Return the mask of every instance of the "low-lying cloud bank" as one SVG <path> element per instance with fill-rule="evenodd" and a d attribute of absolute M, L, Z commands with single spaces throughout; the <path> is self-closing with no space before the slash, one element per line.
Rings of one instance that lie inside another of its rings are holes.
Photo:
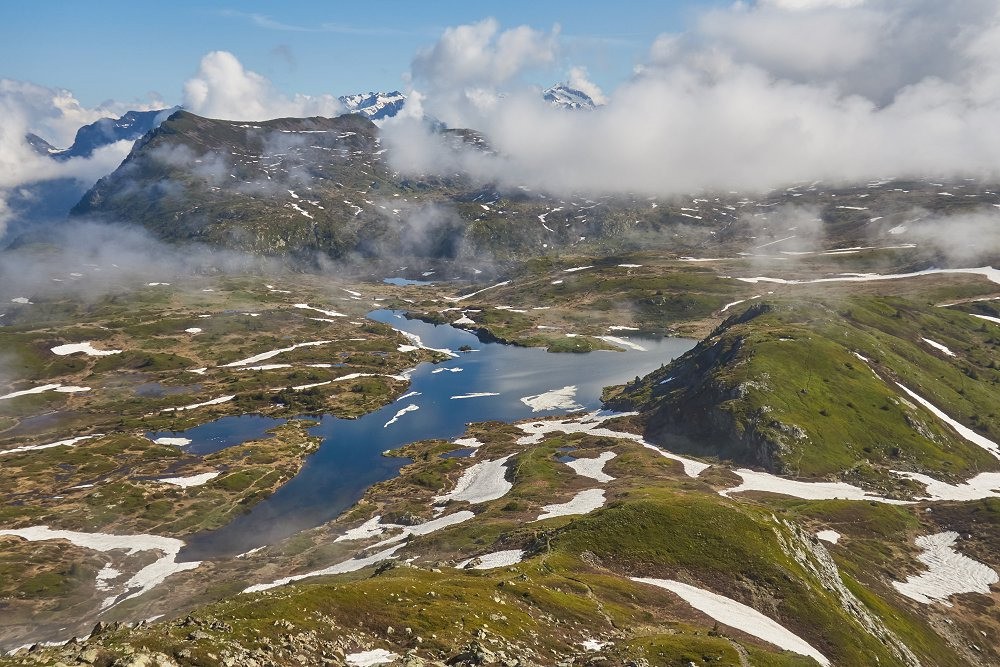
<path fill-rule="evenodd" d="M 409 113 L 384 125 L 394 165 L 406 172 L 439 173 L 467 171 L 481 180 L 561 192 L 670 194 L 705 191 L 762 190 L 803 181 L 855 182 L 873 178 L 936 175 L 994 177 L 1000 164 L 1000 11 L 994 2 L 935 3 L 928 0 L 770 0 L 706 12 L 688 34 L 659 36 L 633 77 L 609 95 L 607 104 L 590 113 L 565 113 L 542 102 L 536 91 L 516 84 L 520 72 L 551 60 L 558 53 L 558 32 L 543 33 L 522 27 L 502 32 L 493 20 L 447 30 L 436 45 L 418 54 L 412 67 L 413 101 Z M 424 113 L 454 126 L 474 127 L 487 136 L 496 154 L 444 146 L 420 118 Z"/>

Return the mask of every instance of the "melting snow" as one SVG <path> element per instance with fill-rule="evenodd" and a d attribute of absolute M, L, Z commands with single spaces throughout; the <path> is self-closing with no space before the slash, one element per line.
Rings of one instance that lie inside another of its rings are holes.
<path fill-rule="evenodd" d="M 123 350 L 98 350 L 89 342 L 81 342 L 83 343 L 67 344 L 52 347 L 51 350 L 54 354 L 62 356 L 71 354 L 81 352 L 89 356 L 104 356 L 120 354 Z"/>
<path fill-rule="evenodd" d="M 512 484 L 505 479 L 506 469 L 506 464 L 511 455 L 499 459 L 480 462 L 467 468 L 457 482 L 455 488 L 449 493 L 437 496 L 433 499 L 435 503 L 443 503 L 449 501 L 466 501 L 473 505 L 497 499 L 505 495 L 512 488 Z"/>
<path fill-rule="evenodd" d="M 245 366 L 269 359 L 286 352 L 292 351 L 299 348 L 323 345 L 335 342 L 331 340 L 323 340 L 321 341 L 314 341 L 295 344 L 291 346 L 261 353 L 253 356 L 223 365 L 223 367 L 232 367 Z"/>
<path fill-rule="evenodd" d="M 0 396 L 0 400 L 11 399 L 26 395 L 43 393 L 49 391 L 55 391 L 61 393 L 76 393 L 89 391 L 90 387 L 69 386 L 57 383 L 53 384 L 42 385 L 31 389 L 17 391 Z"/>
<path fill-rule="evenodd" d="M 376 515 L 359 526 L 348 530 L 342 535 L 336 538 L 334 542 L 361 540 L 365 539 L 383 534 L 388 527 L 396 527 L 396 524 L 381 524 L 381 515 Z"/>
<path fill-rule="evenodd" d="M 202 485 L 215 478 L 221 474 L 217 471 L 212 471 L 185 477 L 178 477 L 162 478 L 155 480 L 159 482 L 177 486 L 184 488 L 193 487 Z"/>
<path fill-rule="evenodd" d="M 183 541 L 178 539 L 145 534 L 133 535 L 116 535 L 101 533 L 88 533 L 60 530 L 53 530 L 44 525 L 27 528 L 0 530 L 0 535 L 12 535 L 21 537 L 30 541 L 38 541 L 62 539 L 81 547 L 104 552 L 121 549 L 127 550 L 128 556 L 142 551 L 158 551 L 163 554 L 157 560 L 141 569 L 122 585 L 122 601 L 137 597 L 151 590 L 172 574 L 196 568 L 200 565 L 199 561 L 179 563 L 175 560 L 178 553 L 184 545 Z M 112 606 L 119 596 L 115 595 L 105 599 L 102 605 L 102 609 Z"/>
<path fill-rule="evenodd" d="M 915 272 L 900 274 L 843 274 L 837 277 L 806 280 L 790 280 L 766 277 L 740 278 L 735 279 L 743 282 L 754 283 L 764 282 L 793 285 L 832 282 L 865 282 L 900 279 L 939 274 L 969 274 L 980 275 L 995 283 L 1000 284 L 1000 270 L 992 267 L 975 267 L 977 268 L 954 269 L 928 269 Z"/>
<path fill-rule="evenodd" d="M 613 481 L 615 478 L 605 473 L 603 469 L 607 462 L 614 458 L 616 454 L 610 451 L 605 451 L 595 458 L 578 458 L 565 464 L 570 467 L 579 475 L 594 479 L 599 482 L 606 482 Z"/>
<path fill-rule="evenodd" d="M 489 553 L 462 561 L 456 565 L 456 568 L 463 569 L 472 569 L 483 570 L 509 566 L 519 563 L 524 559 L 525 551 L 518 549 L 516 550 L 507 550 Z"/>
<path fill-rule="evenodd" d="M 394 558 L 394 553 L 405 545 L 399 544 L 366 557 L 360 558 L 356 557 L 328 567 L 308 573 L 286 577 L 272 582 L 254 585 L 244 589 L 243 593 L 250 593 L 263 591 L 307 578 L 318 576 L 347 573 L 356 571 L 384 560 Z"/>
<path fill-rule="evenodd" d="M 449 397 L 453 400 L 456 400 L 478 398 L 485 397 L 497 396 L 500 394 L 496 392 L 477 392 L 460 395 L 456 395 Z"/>
<path fill-rule="evenodd" d="M 942 352 L 948 356 L 953 357 L 957 356 L 949 348 L 942 344 L 934 341 L 927 338 L 921 338 L 924 342 Z"/>
<path fill-rule="evenodd" d="M 306 303 L 298 303 L 293 305 L 294 308 L 312 310 L 323 314 L 329 317 L 345 317 L 345 315 L 336 311 L 329 310 L 325 310 L 320 308 L 314 307 Z"/>
<path fill-rule="evenodd" d="M 102 436 L 104 434 L 94 434 L 92 435 L 86 435 L 42 445 L 31 445 L 18 447 L 8 450 L 0 451 L 0 456 L 24 452 L 29 451 L 42 450 L 50 448 L 65 446 L 72 446 L 82 441 Z"/>
<path fill-rule="evenodd" d="M 647 348 L 623 338 L 606 335 L 604 336 L 598 336 L 597 338 L 621 347 L 639 351 L 647 351 Z"/>
<path fill-rule="evenodd" d="M 555 389 L 536 395 L 520 398 L 521 402 L 531 408 L 533 412 L 537 412 L 563 409 L 566 410 L 576 410 L 584 408 L 576 402 L 575 399 L 578 387 L 574 385 L 569 385 L 559 389 Z"/>
<path fill-rule="evenodd" d="M 233 395 L 227 395 L 203 402 L 185 406 L 166 408 L 160 411 L 162 412 L 183 411 L 195 409 L 200 407 L 221 404 L 230 401 L 236 397 Z"/>
<path fill-rule="evenodd" d="M 893 471 L 896 475 L 922 483 L 926 486 L 926 500 L 939 501 L 968 501 L 1000 496 L 1000 472 L 987 472 L 981 473 L 966 481 L 958 484 L 951 484 L 920 473 Z"/>
<path fill-rule="evenodd" d="M 984 315 L 974 314 L 972 316 L 982 319 L 996 324 L 1000 324 L 1000 318 L 993 317 Z"/>
<path fill-rule="evenodd" d="M 912 398 L 940 419 L 948 424 L 962 437 L 972 443 L 988 451 L 996 457 L 1000 459 L 1000 445 L 968 428 L 949 417 L 943 412 L 935 406 L 903 385 L 897 382 L 896 384 Z"/>
<path fill-rule="evenodd" d="M 831 530 L 821 530 L 815 535 L 819 539 L 828 542 L 832 544 L 837 544 L 841 536 L 837 531 Z"/>
<path fill-rule="evenodd" d="M 605 421 L 614 417 L 623 416 L 635 413 L 616 413 L 602 414 L 594 412 L 575 419 L 553 420 L 519 424 L 518 427 L 527 434 L 517 440 L 519 445 L 538 444 L 546 434 L 555 432 L 568 433 L 587 433 L 600 437 L 607 437 L 631 440 L 667 458 L 680 462 L 689 477 L 698 477 L 710 464 L 676 455 L 647 442 L 640 435 L 608 429 L 599 426 Z"/>
<path fill-rule="evenodd" d="M 721 623 L 728 625 L 781 648 L 814 658 L 823 666 L 830 665 L 830 661 L 822 654 L 805 641 L 770 618 L 750 607 L 731 599 L 707 590 L 672 580 L 634 577 L 631 580 L 651 585 L 673 592 L 694 608 Z"/>
<path fill-rule="evenodd" d="M 768 473 L 744 469 L 731 471 L 743 479 L 740 485 L 720 491 L 720 495 L 729 496 L 734 493 L 753 491 L 762 491 L 810 500 L 830 500 L 834 499 L 875 501 L 890 504 L 910 504 L 906 501 L 884 498 L 870 493 L 860 488 L 844 482 L 806 482 L 782 478 Z"/>
<path fill-rule="evenodd" d="M 384 649 L 375 649 L 348 654 L 345 658 L 346 664 L 355 667 L 371 667 L 375 665 L 383 664 L 392 662 L 401 656 Z"/>
<path fill-rule="evenodd" d="M 401 409 L 387 422 L 382 426 L 385 428 L 395 423 L 403 416 L 407 413 L 414 411 L 419 410 L 419 406 L 415 404 L 410 404 L 405 407 Z"/>
<path fill-rule="evenodd" d="M 536 521 L 562 516 L 586 514 L 602 507 L 605 503 L 604 489 L 590 489 L 579 492 L 567 503 L 546 505 L 542 508 L 543 512 L 537 517 Z"/>
<path fill-rule="evenodd" d="M 459 301 L 464 300 L 485 291 L 510 284 L 511 281 L 507 280 L 490 286 L 468 294 L 456 297 L 453 297 L 449 300 L 454 301 Z"/>
<path fill-rule="evenodd" d="M 970 592 L 990 594 L 990 584 L 996 584 L 1000 579 L 995 571 L 983 564 L 959 553 L 952 548 L 959 536 L 957 532 L 948 531 L 935 534 L 917 537 L 916 545 L 924 550 L 917 558 L 929 568 L 927 572 L 907 578 L 906 582 L 892 582 L 894 587 L 903 595 L 924 604 L 930 604 L 936 601 L 948 606 L 947 598 L 954 594 Z"/>
<path fill-rule="evenodd" d="M 180 446 L 186 446 L 192 442 L 190 439 L 181 437 L 160 437 L 153 440 L 154 444 Z"/>

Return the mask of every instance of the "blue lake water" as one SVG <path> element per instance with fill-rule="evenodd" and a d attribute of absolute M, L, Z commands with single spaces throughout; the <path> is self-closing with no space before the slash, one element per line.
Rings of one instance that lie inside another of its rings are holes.
<path fill-rule="evenodd" d="M 268 430 L 285 423 L 286 419 L 276 419 L 254 414 L 224 417 L 182 432 L 168 431 L 150 432 L 146 435 L 152 440 L 163 437 L 183 437 L 191 440 L 191 444 L 183 446 L 185 451 L 202 456 L 245 442 L 269 437 Z"/>
<path fill-rule="evenodd" d="M 328 522 L 357 502 L 372 484 L 396 476 L 407 459 L 382 456 L 383 452 L 417 440 L 452 439 L 462 436 L 468 423 L 495 420 L 507 422 L 563 414 L 572 410 L 563 409 L 534 412 L 521 398 L 572 385 L 577 387 L 575 400 L 581 409 L 599 410 L 602 387 L 622 383 L 649 372 L 693 347 L 695 340 L 675 338 L 632 338 L 648 351 L 597 351 L 585 354 L 552 354 L 539 349 L 480 342 L 473 334 L 451 326 L 405 319 L 400 313 L 385 310 L 372 312 L 368 317 L 416 335 L 429 347 L 456 350 L 466 344 L 474 350 L 437 364 L 423 363 L 411 373 L 411 385 L 406 393 L 417 392 L 356 420 L 340 419 L 327 415 L 309 432 L 323 437 L 321 448 L 307 459 L 301 472 L 272 495 L 221 529 L 191 536 L 181 556 L 182 561 L 234 555 Z M 234 435 L 228 441 L 266 430 L 282 421 L 253 415 L 227 418 L 180 433 L 170 433 L 196 441 L 218 441 L 229 428 Z M 418 408 L 399 415 L 395 422 L 386 426 L 404 407 Z M 491 394 L 473 398 L 454 398 L 472 394 Z"/>

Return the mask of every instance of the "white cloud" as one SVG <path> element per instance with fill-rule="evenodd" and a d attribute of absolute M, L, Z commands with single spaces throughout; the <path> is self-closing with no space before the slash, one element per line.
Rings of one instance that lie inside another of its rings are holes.
<path fill-rule="evenodd" d="M 441 37 L 432 47 L 421 50 L 414 58 L 411 69 L 414 86 L 426 92 L 424 107 L 427 112 L 449 124 L 475 126 L 484 112 L 489 112 L 496 104 L 498 88 L 510 83 L 527 69 L 549 65 L 556 61 L 559 27 L 546 34 L 525 25 L 502 31 L 496 19 L 489 18 L 477 23 L 447 28 Z"/>
<path fill-rule="evenodd" d="M 489 104 L 471 104 L 469 91 L 493 91 L 510 74 L 498 75 L 489 57 L 470 57 L 476 64 L 451 71 L 446 60 L 466 54 L 496 54 L 499 30 L 494 21 L 452 29 L 414 62 L 414 81 L 423 95 L 422 108 L 435 115 L 457 101 L 462 111 L 442 118 L 454 126 L 456 117 L 486 134 L 495 154 L 444 147 L 425 128 L 404 119 L 384 127 L 398 169 L 442 174 L 465 168 L 484 181 L 564 192 L 640 192 L 665 195 L 718 189 L 756 191 L 817 179 L 840 183 L 887 176 L 996 176 L 1000 171 L 1000 16 L 995 2 L 933 3 L 928 0 L 870 0 L 864 3 L 766 3 L 707 13 L 692 33 L 660 37 L 636 75 L 609 95 L 608 104 L 589 114 L 564 114 L 548 107 L 527 87 L 491 97 Z M 541 44 L 556 39 L 537 34 Z"/>
<path fill-rule="evenodd" d="M 0 139 L 0 238 L 6 229 L 6 223 L 17 214 L 10 205 L 11 196 L 19 187 L 42 181 L 64 178 L 76 179 L 87 186 L 114 169 L 128 153 L 131 142 L 120 142 L 100 148 L 90 157 L 56 161 L 35 151 L 25 140 L 26 133 L 34 133 L 58 147 L 65 147 L 71 144 L 76 131 L 81 126 L 103 117 L 121 115 L 121 105 L 111 103 L 92 109 L 84 107 L 69 91 L 49 88 L 26 82 L 2 79 L 0 83 Z"/>
<path fill-rule="evenodd" d="M 207 117 L 229 120 L 264 120 L 283 117 L 333 116 L 343 113 L 343 107 L 335 97 L 328 94 L 313 96 L 299 94 L 289 97 L 276 90 L 270 81 L 262 75 L 245 68 L 233 54 L 225 51 L 213 51 L 203 57 L 197 74 L 184 84 L 184 106 L 193 113 Z"/>
<path fill-rule="evenodd" d="M 598 86 L 589 79 L 589 73 L 585 67 L 578 66 L 570 69 L 567 83 L 572 88 L 580 91 L 588 95 L 596 104 L 601 105 L 606 104 L 608 99 L 599 86 Z"/>

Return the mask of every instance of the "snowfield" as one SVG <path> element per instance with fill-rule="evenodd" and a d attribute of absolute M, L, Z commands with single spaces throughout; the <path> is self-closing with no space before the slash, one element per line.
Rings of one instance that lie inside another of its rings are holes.
<path fill-rule="evenodd" d="M 228 395 L 206 401 L 185 406 L 166 408 L 160 411 L 164 412 L 184 411 L 194 409 L 201 407 L 221 404 L 233 400 L 236 395 Z"/>
<path fill-rule="evenodd" d="M 921 338 L 925 343 L 936 349 L 940 351 L 946 355 L 952 357 L 956 357 L 955 353 L 950 350 L 949 348 L 942 344 L 927 338 Z"/>
<path fill-rule="evenodd" d="M 614 452 L 607 451 L 601 453 L 597 458 L 577 458 L 571 461 L 565 463 L 575 471 L 578 475 L 594 479 L 599 482 L 606 482 L 613 481 L 615 478 L 605 473 L 603 469 L 607 462 L 616 457 Z"/>
<path fill-rule="evenodd" d="M 347 654 L 345 658 L 346 664 L 352 667 L 369 667 L 392 662 L 401 656 L 384 649 L 374 649 L 370 650 Z"/>
<path fill-rule="evenodd" d="M 731 471 L 742 478 L 742 483 L 735 487 L 719 491 L 720 495 L 728 497 L 735 493 L 751 491 L 762 491 L 810 500 L 831 500 L 835 499 L 852 500 L 868 500 L 891 504 L 911 504 L 907 501 L 885 498 L 868 492 L 861 488 L 844 482 L 806 482 L 782 478 L 769 473 L 755 471 L 743 468 Z"/>
<path fill-rule="evenodd" d="M 117 603 L 137 597 L 151 590 L 173 574 L 197 568 L 201 561 L 176 563 L 176 556 L 185 543 L 179 539 L 145 534 L 133 535 L 117 535 L 101 533 L 89 533 L 61 530 L 53 530 L 43 525 L 28 528 L 0 530 L 0 535 L 11 535 L 21 537 L 30 541 L 65 540 L 81 547 L 103 552 L 118 550 L 126 550 L 128 556 L 145 551 L 158 551 L 162 554 L 157 560 L 141 569 L 121 586 L 121 593 L 107 597 L 102 604 L 103 610 Z M 122 595 L 126 595 L 121 600 L 117 599 Z"/>
<path fill-rule="evenodd" d="M 603 506 L 606 502 L 604 489 L 589 489 L 577 493 L 570 501 L 560 504 L 545 505 L 542 512 L 534 521 L 538 521 L 561 516 L 587 514 Z"/>
<path fill-rule="evenodd" d="M 74 386 L 69 386 L 56 383 L 43 385 L 29 389 L 12 392 L 5 395 L 0 395 L 0 400 L 11 399 L 27 395 L 43 393 L 49 391 L 55 391 L 58 393 L 78 393 L 90 391 L 90 387 Z"/>
<path fill-rule="evenodd" d="M 569 385 L 559 389 L 555 389 L 536 395 L 523 397 L 519 400 L 532 409 L 533 412 L 537 412 L 555 410 L 573 410 L 582 409 L 583 406 L 579 405 L 575 400 L 578 387 L 574 385 Z"/>
<path fill-rule="evenodd" d="M 89 356 L 106 356 L 120 354 L 123 350 L 101 350 L 94 348 L 91 342 L 81 342 L 83 343 L 67 344 L 56 346 L 51 348 L 52 352 L 57 355 L 63 356 L 76 353 L 82 353 Z"/>
<path fill-rule="evenodd" d="M 989 267 L 976 267 L 978 268 L 954 269 L 929 269 L 910 273 L 898 274 L 845 274 L 835 277 L 806 280 L 790 280 L 768 277 L 734 278 L 739 281 L 754 284 L 763 282 L 768 283 L 795 285 L 834 282 L 866 282 L 912 278 L 926 275 L 947 274 L 969 274 L 980 275 L 995 283 L 1000 284 L 1000 270 Z"/>
<path fill-rule="evenodd" d="M 419 410 L 419 406 L 415 404 L 410 404 L 405 407 L 401 409 L 388 421 L 383 425 L 383 429 L 384 428 L 388 427 L 395 423 L 403 416 L 407 413 Z"/>
<path fill-rule="evenodd" d="M 160 478 L 155 481 L 185 488 L 198 486 L 202 485 L 219 476 L 219 471 L 212 471 L 185 477 L 180 477 Z"/>
<path fill-rule="evenodd" d="M 899 471 L 891 471 L 897 475 L 923 483 L 926 487 L 926 496 L 921 499 L 936 501 L 968 501 L 1000 496 L 1000 472 L 991 472 L 981 473 L 966 481 L 958 484 L 951 484 L 947 482 L 938 480 L 924 474 Z"/>
<path fill-rule="evenodd" d="M 517 425 L 526 435 L 518 439 L 517 443 L 521 445 L 538 444 L 547 433 L 588 433 L 596 436 L 630 440 L 665 457 L 682 464 L 685 474 L 694 478 L 698 477 L 710 464 L 674 454 L 645 441 L 640 435 L 617 431 L 601 427 L 602 423 L 612 418 L 631 415 L 635 413 L 607 413 L 593 412 L 578 418 L 535 422 Z"/>
<path fill-rule="evenodd" d="M 968 428 L 951 418 L 938 408 L 922 397 L 903 385 L 897 382 L 896 384 L 907 394 L 937 417 L 948 424 L 962 437 L 972 443 L 988 451 L 996 457 L 1000 459 L 1000 445 Z"/>
<path fill-rule="evenodd" d="M 483 554 L 479 556 L 462 561 L 456 564 L 456 568 L 463 569 L 472 569 L 483 570 L 509 566 L 522 562 L 525 552 L 517 548 L 516 550 L 507 550 Z"/>
<path fill-rule="evenodd" d="M 952 548 L 959 536 L 957 532 L 947 531 L 935 534 L 917 537 L 916 545 L 924 550 L 917 558 L 928 567 L 928 571 L 918 575 L 908 577 L 906 582 L 892 582 L 893 586 L 903 595 L 924 604 L 939 602 L 946 606 L 951 606 L 946 599 L 954 594 L 971 592 L 989 595 L 990 585 L 998 583 L 1000 579 L 995 571 L 983 564 L 959 553 Z"/>
<path fill-rule="evenodd" d="M 832 544 L 837 544 L 841 536 L 837 531 L 831 530 L 822 530 L 816 533 L 816 537 L 821 540 L 825 541 Z"/>
<path fill-rule="evenodd" d="M 512 454 L 499 459 L 484 461 L 473 465 L 466 469 L 458 480 L 454 489 L 447 494 L 434 497 L 434 503 L 442 503 L 450 501 L 466 501 L 473 505 L 497 499 L 503 496 L 512 489 L 512 483 L 506 480 L 506 464 Z"/>
<path fill-rule="evenodd" d="M 633 581 L 658 587 L 673 592 L 694 608 L 721 623 L 737 629 L 783 649 L 811 657 L 822 665 L 827 666 L 831 664 L 827 658 L 804 640 L 770 618 L 750 607 L 724 596 L 674 580 L 632 577 Z"/>
<path fill-rule="evenodd" d="M 186 446 L 192 442 L 190 439 L 181 437 L 159 437 L 152 441 L 156 444 L 175 446 Z"/>
<path fill-rule="evenodd" d="M 94 434 L 92 435 L 81 436 L 42 445 L 28 445 L 14 448 L 8 450 L 0 451 L 0 456 L 20 453 L 30 451 L 42 450 L 56 447 L 67 446 L 72 446 L 85 440 L 103 436 L 105 434 Z"/>
<path fill-rule="evenodd" d="M 304 347 L 310 347 L 328 344 L 335 341 L 329 340 L 323 340 L 321 341 L 314 341 L 295 344 L 288 347 L 278 349 L 265 352 L 243 359 L 239 360 L 223 365 L 224 368 L 238 367 L 251 365 L 274 357 L 280 354 Z"/>

